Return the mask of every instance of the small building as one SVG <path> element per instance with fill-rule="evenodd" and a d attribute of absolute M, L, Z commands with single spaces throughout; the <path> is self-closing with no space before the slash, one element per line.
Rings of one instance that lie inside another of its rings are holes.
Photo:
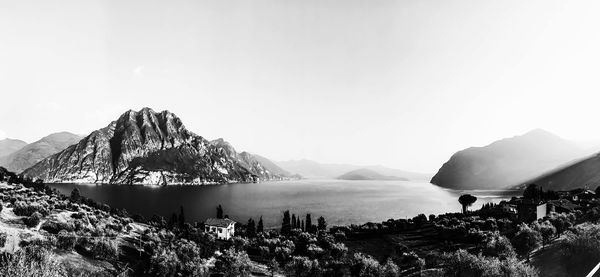
<path fill-rule="evenodd" d="M 517 214 L 517 206 L 506 201 L 501 201 L 497 206 L 496 205 L 497 209 L 503 212 L 513 214 Z"/>
<path fill-rule="evenodd" d="M 235 224 L 236 222 L 227 218 L 222 219 L 214 218 L 208 218 L 204 224 L 205 228 L 205 232 L 213 234 L 217 236 L 217 239 L 225 240 L 229 240 L 234 236 L 235 230 Z"/>
<path fill-rule="evenodd" d="M 595 199 L 596 197 L 596 195 L 594 191 L 588 190 L 580 190 L 582 191 L 578 191 L 573 194 L 573 200 L 578 201 L 584 200 L 588 200 Z"/>
<path fill-rule="evenodd" d="M 570 201 L 566 199 L 559 199 L 557 200 L 552 200 L 548 201 L 548 212 L 564 213 L 568 213 L 573 212 L 578 209 L 580 209 L 580 206 L 575 204 Z"/>
<path fill-rule="evenodd" d="M 518 219 L 523 222 L 531 222 L 542 218 L 547 215 L 547 204 L 540 201 L 536 201 L 528 199 L 524 199 L 517 204 Z"/>

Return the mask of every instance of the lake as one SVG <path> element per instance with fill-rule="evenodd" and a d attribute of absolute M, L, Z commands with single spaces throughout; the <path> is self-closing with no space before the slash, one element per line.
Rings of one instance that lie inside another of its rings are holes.
<path fill-rule="evenodd" d="M 461 207 L 457 200 L 460 194 L 467 193 L 475 195 L 478 199 L 472 208 L 480 208 L 482 204 L 492 202 L 496 203 L 520 193 L 513 191 L 459 191 L 444 189 L 425 182 L 401 181 L 366 181 L 320 180 L 305 179 L 307 180 L 219 185 L 213 186 L 168 186 L 160 187 L 117 185 L 75 184 L 51 184 L 50 186 L 57 189 L 68 196 L 74 187 L 78 187 L 82 195 L 117 208 L 124 208 L 131 214 L 141 214 L 148 218 L 155 214 L 164 216 L 168 219 L 173 212 L 179 212 L 180 206 L 184 206 L 184 212 L 188 221 L 202 221 L 209 217 L 214 217 L 216 213 L 216 206 L 222 204 L 225 214 L 236 221 L 244 223 L 251 217 L 258 221 L 258 217 L 262 215 L 266 227 L 274 227 L 280 225 L 283 211 L 288 209 L 292 213 L 304 215 L 308 213 L 312 213 L 313 223 L 320 216 L 325 216 L 329 226 L 337 225 L 358 224 L 369 222 L 381 222 L 391 218 L 409 218 L 421 213 L 428 215 L 452 212 L 460 212 Z"/>

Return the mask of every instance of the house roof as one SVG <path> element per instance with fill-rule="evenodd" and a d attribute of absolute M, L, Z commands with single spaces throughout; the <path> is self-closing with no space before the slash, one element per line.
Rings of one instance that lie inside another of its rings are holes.
<path fill-rule="evenodd" d="M 554 200 L 548 201 L 548 203 L 557 207 L 563 208 L 569 210 L 573 211 L 572 210 L 580 208 L 580 206 L 576 205 L 565 199 L 561 199 L 557 200 Z"/>
<path fill-rule="evenodd" d="M 226 228 L 233 224 L 237 223 L 236 222 L 227 218 L 222 219 L 212 218 L 208 218 L 205 222 L 204 224 L 206 225 L 218 227 Z"/>

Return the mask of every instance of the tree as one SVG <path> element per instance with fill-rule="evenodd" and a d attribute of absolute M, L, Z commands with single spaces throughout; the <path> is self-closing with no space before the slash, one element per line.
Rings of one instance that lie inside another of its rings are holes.
<path fill-rule="evenodd" d="M 527 199 L 540 200 L 542 195 L 542 188 L 538 186 L 535 184 L 529 184 L 523 193 L 523 198 Z"/>
<path fill-rule="evenodd" d="M 257 228 L 256 231 L 258 233 L 262 233 L 264 230 L 264 228 L 262 216 L 261 216 L 258 222 Z"/>
<path fill-rule="evenodd" d="M 269 271 L 270 269 L 271 277 L 274 277 L 275 272 L 279 271 L 279 263 L 278 263 L 275 258 L 271 259 L 268 265 Z"/>
<path fill-rule="evenodd" d="M 511 242 L 517 253 L 527 258 L 529 262 L 529 254 L 538 247 L 539 247 L 542 240 L 540 233 L 534 230 L 525 224 L 520 224 L 518 233 L 512 238 Z"/>
<path fill-rule="evenodd" d="M 556 229 L 549 221 L 545 220 L 541 224 L 536 222 L 533 224 L 533 229 L 539 232 L 542 238 L 542 247 L 546 247 L 544 246 L 551 242 L 552 238 L 554 237 L 556 233 Z"/>
<path fill-rule="evenodd" d="M 221 205 L 219 204 L 216 209 L 217 209 L 216 218 L 220 219 L 224 218 L 223 215 L 223 209 Z"/>
<path fill-rule="evenodd" d="M 382 268 L 378 261 L 374 259 L 370 256 L 367 256 L 361 253 L 355 253 L 353 257 L 350 260 L 350 272 L 351 276 L 361 277 L 365 276 L 366 277 L 374 277 L 381 276 L 381 272 Z"/>
<path fill-rule="evenodd" d="M 247 237 L 251 238 L 256 236 L 256 226 L 254 221 L 251 217 L 248 221 L 246 233 Z"/>
<path fill-rule="evenodd" d="M 311 214 L 308 213 L 306 216 L 305 225 L 305 231 L 307 232 L 311 232 L 312 230 L 312 223 Z"/>
<path fill-rule="evenodd" d="M 291 229 L 295 229 L 297 228 L 296 223 L 296 218 L 295 214 L 292 214 L 291 223 Z"/>
<path fill-rule="evenodd" d="M 306 231 L 305 227 L 305 223 L 304 220 L 302 220 L 300 226 L 301 229 L 304 233 Z"/>
<path fill-rule="evenodd" d="M 76 186 L 72 191 L 70 197 L 71 202 L 75 202 L 76 203 L 80 201 L 81 197 L 79 189 Z"/>
<path fill-rule="evenodd" d="M 297 217 L 296 218 L 296 227 L 297 229 L 301 229 L 301 227 L 300 216 L 299 216 Z"/>
<path fill-rule="evenodd" d="M 484 245 L 482 250 L 482 254 L 489 257 L 496 257 L 502 260 L 510 258 L 515 258 L 516 254 L 512 245 L 510 241 L 504 236 L 496 235 L 497 236 L 490 237 Z"/>
<path fill-rule="evenodd" d="M 282 225 L 281 230 L 281 234 L 285 236 L 289 235 L 289 234 L 291 230 L 290 214 L 289 211 L 284 211 Z"/>
<path fill-rule="evenodd" d="M 469 253 L 463 249 L 457 250 L 459 251 L 444 254 L 443 258 L 444 262 L 444 276 L 481 276 L 500 277 L 509 276 L 532 277 L 537 277 L 538 273 L 536 269 L 529 265 L 523 263 L 514 258 L 509 258 L 505 260 L 501 260 L 495 257 L 487 257 L 480 255 L 474 255 Z"/>
<path fill-rule="evenodd" d="M 180 206 L 180 211 L 178 219 L 179 227 L 182 228 L 184 227 L 185 222 L 185 218 L 184 213 L 183 206 Z"/>
<path fill-rule="evenodd" d="M 400 276 L 400 272 L 401 272 L 398 266 L 389 258 L 388 258 L 385 264 L 382 266 L 381 271 L 381 276 L 384 277 L 393 277 Z"/>
<path fill-rule="evenodd" d="M 327 228 L 327 224 L 324 217 L 322 216 L 318 218 L 318 230 L 326 231 Z"/>
<path fill-rule="evenodd" d="M 466 214 L 467 212 L 467 208 L 477 201 L 477 197 L 473 196 L 469 194 L 463 194 L 465 195 L 461 195 L 458 200 L 459 202 L 462 206 L 463 213 Z"/>
<path fill-rule="evenodd" d="M 170 219 L 168 225 L 170 229 L 171 227 L 171 229 L 177 226 L 178 218 L 176 213 L 172 213 L 172 215 Z"/>
<path fill-rule="evenodd" d="M 216 269 L 222 273 L 224 277 L 245 276 L 250 276 L 251 270 L 251 262 L 246 252 L 241 251 L 237 251 L 232 248 L 231 249 L 225 250 L 222 255 L 217 257 L 216 265 Z"/>

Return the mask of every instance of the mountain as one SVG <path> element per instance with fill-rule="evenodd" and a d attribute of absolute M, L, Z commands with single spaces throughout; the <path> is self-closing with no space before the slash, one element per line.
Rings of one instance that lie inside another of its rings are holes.
<path fill-rule="evenodd" d="M 383 175 L 373 170 L 363 168 L 348 172 L 336 178 L 342 180 L 395 180 L 408 181 L 408 179 L 400 177 Z"/>
<path fill-rule="evenodd" d="M 473 147 L 457 152 L 441 167 L 436 175 L 431 179 L 431 183 L 443 187 L 455 189 L 495 189 L 504 188 L 515 185 L 538 176 L 572 160 L 585 156 L 587 152 L 574 144 L 544 130 L 537 129 L 520 136 L 500 140 L 483 147 Z"/>
<path fill-rule="evenodd" d="M 260 163 L 268 170 L 274 174 L 281 176 L 293 177 L 292 176 L 294 175 L 289 172 L 283 169 L 279 166 L 269 159 L 259 155 L 253 154 L 253 157 Z"/>
<path fill-rule="evenodd" d="M 222 139 L 210 141 L 187 130 L 180 119 L 169 111 L 155 112 L 147 107 L 139 111 L 129 110 L 107 126 L 93 132 L 75 144 L 43 160 L 23 172 L 26 176 L 43 179 L 50 182 L 140 184 L 162 185 L 171 184 L 209 184 L 252 181 L 277 179 L 282 177 L 271 172 L 249 153 L 239 153 L 228 143 Z"/>
<path fill-rule="evenodd" d="M 26 145 L 27 145 L 27 143 L 21 140 L 16 139 L 12 139 L 6 138 L 8 139 L 0 140 L 0 157 L 8 156 L 9 155 L 20 149 Z"/>
<path fill-rule="evenodd" d="M 583 188 L 596 189 L 600 184 L 600 153 L 596 153 L 596 154 L 568 163 L 542 175 L 522 183 L 519 187 L 523 188 L 528 184 L 534 183 L 540 185 L 546 190 L 570 190 L 578 188 Z"/>
<path fill-rule="evenodd" d="M 395 176 L 402 176 L 411 180 L 429 180 L 432 175 L 411 172 L 379 166 L 363 166 L 344 164 L 324 164 L 305 159 L 301 160 L 281 161 L 276 164 L 285 170 L 290 172 L 299 174 L 307 178 L 336 178 L 350 171 L 361 169 L 367 169 L 372 170 L 384 175 Z"/>
<path fill-rule="evenodd" d="M 9 171 L 16 172 L 20 172 L 32 166 L 43 159 L 63 150 L 69 146 L 78 142 L 82 138 L 81 136 L 66 132 L 62 132 L 58 133 L 55 133 L 45 137 L 37 141 L 27 145 L 7 156 L 0 158 L 0 166 L 6 167 Z"/>

